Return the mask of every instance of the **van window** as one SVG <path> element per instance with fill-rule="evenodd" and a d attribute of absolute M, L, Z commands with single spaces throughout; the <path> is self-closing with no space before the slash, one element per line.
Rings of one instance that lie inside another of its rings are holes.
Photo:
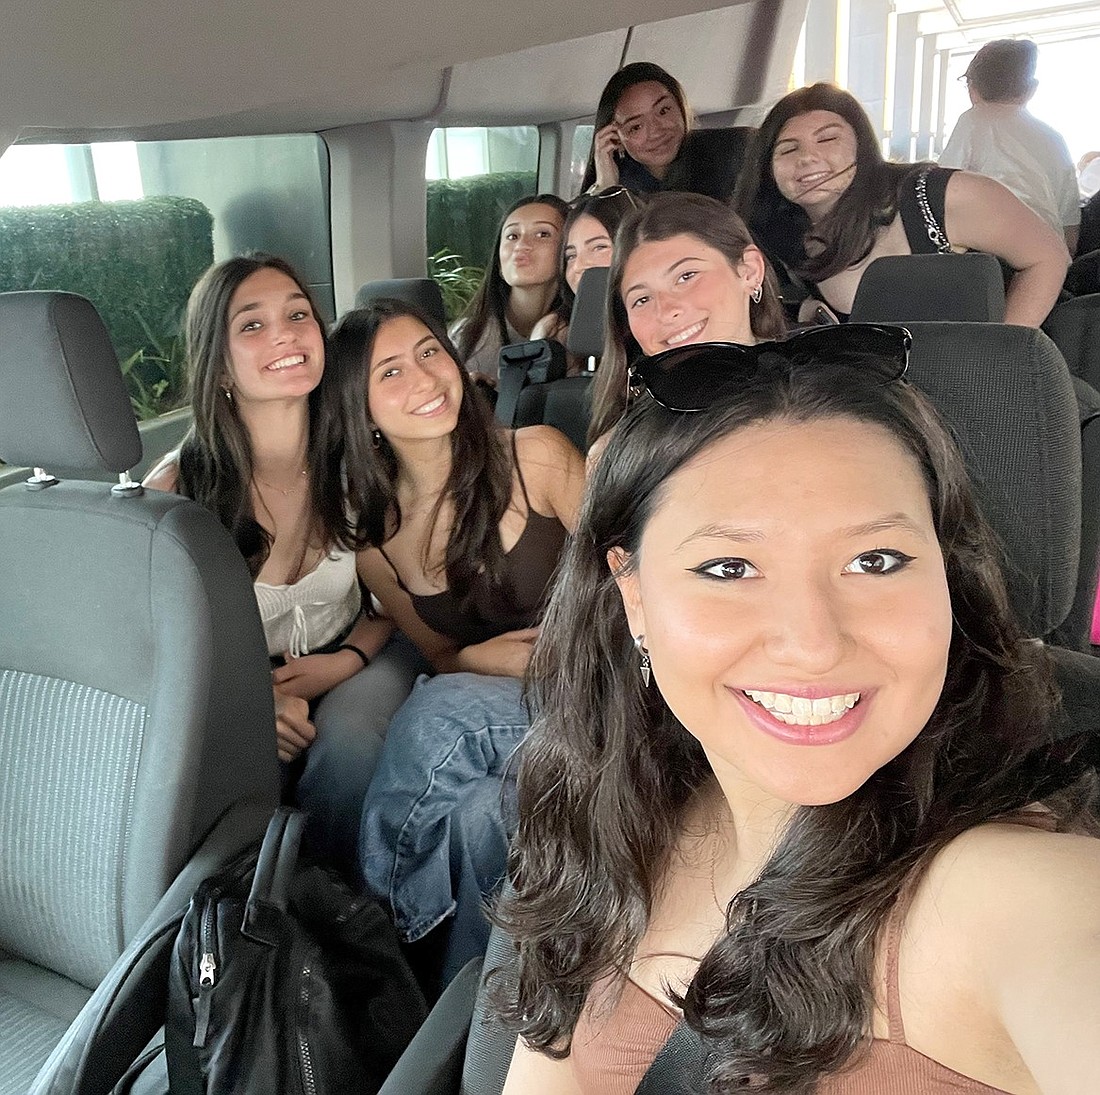
<path fill-rule="evenodd" d="M 571 196 L 579 194 L 592 144 L 594 129 L 594 125 L 577 125 L 574 130 L 572 148 L 569 192 Z"/>
<path fill-rule="evenodd" d="M 265 250 L 289 258 L 315 293 L 326 320 L 334 317 L 328 195 L 328 161 L 324 143 L 314 134 L 135 143 L 121 142 L 74 145 L 13 145 L 0 158 L 0 290 L 63 289 L 89 297 L 101 313 L 120 359 L 137 416 L 151 418 L 182 405 L 187 397 L 180 321 L 192 284 L 210 263 L 250 250 Z"/>
<path fill-rule="evenodd" d="M 428 273 L 441 285 L 449 319 L 458 315 L 476 290 L 496 240 L 496 228 L 503 213 L 518 198 L 536 192 L 540 135 L 536 126 L 435 129 L 429 141 L 426 160 Z"/>

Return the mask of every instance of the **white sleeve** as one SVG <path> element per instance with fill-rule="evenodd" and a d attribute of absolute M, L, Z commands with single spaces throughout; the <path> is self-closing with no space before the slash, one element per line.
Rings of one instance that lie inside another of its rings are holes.
<path fill-rule="evenodd" d="M 970 158 L 972 150 L 971 136 L 972 132 L 972 122 L 968 111 L 960 117 L 948 141 L 938 159 L 938 166 L 967 169 L 972 169 Z"/>

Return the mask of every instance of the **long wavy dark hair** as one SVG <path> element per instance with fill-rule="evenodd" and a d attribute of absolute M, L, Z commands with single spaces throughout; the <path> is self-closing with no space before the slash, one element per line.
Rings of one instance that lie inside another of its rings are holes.
<path fill-rule="evenodd" d="M 707 196 L 688 193 L 658 193 L 650 196 L 645 205 L 622 220 L 617 234 L 608 285 L 605 347 L 592 389 L 592 412 L 587 439 L 590 445 L 615 425 L 625 409 L 627 367 L 642 353 L 631 332 L 621 292 L 625 265 L 635 249 L 643 243 L 666 240 L 681 234 L 691 235 L 722 253 L 734 269 L 754 241 L 743 221 L 727 206 Z M 786 325 L 774 274 L 766 261 L 761 303 L 750 303 L 750 320 L 752 332 L 759 340 L 778 340 L 785 336 Z"/>
<path fill-rule="evenodd" d="M 464 360 L 474 353 L 486 332 L 491 328 L 499 337 L 501 347 L 511 341 L 507 329 L 507 308 L 512 287 L 505 281 L 502 273 L 500 255 L 500 240 L 504 227 L 513 213 L 527 205 L 544 204 L 558 212 L 564 224 L 568 211 L 567 203 L 555 194 L 539 194 L 520 198 L 502 215 L 486 264 L 486 273 L 477 291 L 460 318 L 456 327 L 459 350 Z M 558 311 L 561 304 L 560 292 L 553 297 L 547 309 L 547 313 Z"/>
<path fill-rule="evenodd" d="M 880 144 L 864 108 L 852 94 L 828 83 L 818 83 L 793 91 L 778 101 L 765 117 L 751 143 L 737 183 L 733 203 L 763 248 L 797 273 L 815 282 L 825 280 L 863 260 L 870 253 L 880 230 L 896 218 L 901 184 L 923 165 L 889 163 L 883 157 Z M 852 180 L 831 211 L 814 226 L 803 209 L 779 193 L 772 170 L 772 155 L 780 133 L 789 120 L 815 110 L 829 111 L 842 117 L 855 131 L 856 159 Z M 813 244 L 808 255 L 806 244 L 812 240 Z"/>
<path fill-rule="evenodd" d="M 679 108 L 685 124 L 685 134 L 694 128 L 695 118 L 683 88 L 678 80 L 657 64 L 650 62 L 631 62 L 616 71 L 606 84 L 599 99 L 594 120 L 594 134 L 611 123 L 620 98 L 626 90 L 641 83 L 656 82 L 667 89 Z M 594 185 L 596 178 L 594 147 L 593 140 L 581 185 L 582 193 Z"/>
<path fill-rule="evenodd" d="M 189 297 L 185 321 L 186 353 L 193 423 L 182 444 L 179 459 L 179 491 L 211 510 L 232 534 L 254 577 L 259 573 L 270 552 L 273 537 L 256 520 L 251 501 L 253 462 L 251 439 L 233 401 L 224 394 L 228 358 L 228 311 L 232 296 L 248 276 L 268 268 L 282 272 L 297 284 L 324 333 L 324 322 L 308 287 L 289 262 L 276 256 L 257 252 L 213 264 L 200 278 Z M 309 433 L 306 456 L 313 509 L 312 522 L 327 546 L 350 547 L 340 472 L 340 438 L 322 423 L 332 419 L 323 412 L 332 399 L 332 383 L 327 366 L 320 382 L 308 397 Z"/>
<path fill-rule="evenodd" d="M 331 335 L 331 369 L 337 393 L 336 417 L 343 429 L 349 509 L 358 516 L 354 537 L 358 545 L 380 547 L 400 529 L 402 516 L 396 488 L 400 470 L 397 455 L 384 436 L 375 437 L 368 404 L 369 365 L 376 336 L 385 323 L 399 317 L 410 317 L 423 325 L 456 362 L 463 389 L 457 424 L 451 436 L 451 469 L 443 491 L 433 507 L 424 544 L 423 564 L 429 570 L 428 548 L 443 505 L 449 500 L 455 510 L 442 565 L 450 589 L 462 605 L 470 595 L 475 579 L 499 582 L 505 558 L 498 528 L 512 497 L 512 458 L 485 402 L 477 393 L 461 359 L 444 330 L 435 319 L 409 303 L 394 299 L 383 299 L 345 314 Z"/>
<path fill-rule="evenodd" d="M 959 451 L 927 401 L 907 383 L 882 384 L 855 360 L 804 358 L 785 373 L 760 373 L 701 413 L 676 415 L 643 398 L 621 421 L 593 475 L 533 656 L 530 676 L 538 718 L 522 748 L 518 787 L 520 823 L 509 866 L 515 890 L 497 909 L 518 950 L 518 974 L 497 980 L 498 1005 L 505 1020 L 534 1048 L 557 1058 L 568 1055 L 574 1026 L 596 979 L 625 977 L 651 914 L 690 798 L 714 777 L 699 744 L 678 722 L 655 687 L 643 686 L 622 601 L 606 556 L 621 547 L 633 558 L 672 474 L 724 437 L 755 423 L 848 419 L 880 425 L 913 456 L 926 483 L 952 604 L 953 624 L 945 683 L 934 713 L 914 741 L 849 797 L 835 804 L 797 808 L 757 879 L 730 902 L 725 930 L 704 957 L 682 1002 L 685 1018 L 707 1041 L 710 1091 L 760 1091 L 808 1094 L 823 1074 L 842 1068 L 867 1042 L 872 1022 L 874 957 L 880 930 L 904 883 L 917 877 L 951 839 L 982 822 L 1008 817 L 1049 793 L 1049 774 L 1024 759 L 1047 742 L 1056 695 L 1043 647 L 1027 641 L 1009 606 L 993 535 L 978 508 Z"/>

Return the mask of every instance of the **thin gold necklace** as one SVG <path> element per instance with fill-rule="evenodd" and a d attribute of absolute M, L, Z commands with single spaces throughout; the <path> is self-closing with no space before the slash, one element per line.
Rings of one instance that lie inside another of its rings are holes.
<path fill-rule="evenodd" d="M 253 477 L 255 481 L 279 493 L 284 497 L 288 497 L 293 493 L 301 489 L 302 485 L 301 478 L 307 476 L 307 468 L 302 468 L 298 474 L 299 478 L 293 483 L 291 487 L 285 489 L 271 483 L 264 479 L 254 472 Z"/>

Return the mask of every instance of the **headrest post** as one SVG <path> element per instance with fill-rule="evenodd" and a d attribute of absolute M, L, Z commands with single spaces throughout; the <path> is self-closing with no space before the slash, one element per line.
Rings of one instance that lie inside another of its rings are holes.
<path fill-rule="evenodd" d="M 111 494 L 118 497 L 134 497 L 141 496 L 144 492 L 142 485 L 133 481 L 128 471 L 124 471 L 119 474 L 119 482 L 111 487 Z"/>
<path fill-rule="evenodd" d="M 24 482 L 27 490 L 42 490 L 59 483 L 58 479 L 40 467 L 35 467 L 33 470 L 34 474 Z"/>

